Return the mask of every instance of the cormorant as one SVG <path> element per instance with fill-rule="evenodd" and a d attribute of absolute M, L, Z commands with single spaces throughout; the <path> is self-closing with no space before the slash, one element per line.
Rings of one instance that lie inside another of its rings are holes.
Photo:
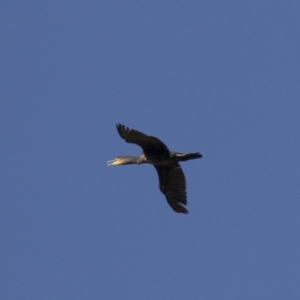
<path fill-rule="evenodd" d="M 153 165 L 158 173 L 160 190 L 165 196 L 169 204 L 174 211 L 178 213 L 188 213 L 187 209 L 182 205 L 187 205 L 186 192 L 186 182 L 184 174 L 179 164 L 180 161 L 184 161 L 192 159 L 201 158 L 202 156 L 199 152 L 191 153 L 182 153 L 169 151 L 166 145 L 162 141 L 155 137 L 146 135 L 138 131 L 127 128 L 123 125 L 120 124 L 116 125 L 119 136 L 128 143 L 133 143 L 138 145 L 143 149 L 143 153 L 139 157 L 131 156 L 120 156 L 112 160 L 107 162 L 107 166 L 112 166 L 128 164 L 137 164 L 148 163 Z"/>

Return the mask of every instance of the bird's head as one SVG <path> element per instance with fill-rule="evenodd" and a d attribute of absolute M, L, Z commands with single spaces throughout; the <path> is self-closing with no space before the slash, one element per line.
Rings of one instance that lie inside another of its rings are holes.
<path fill-rule="evenodd" d="M 116 157 L 115 159 L 107 161 L 107 166 L 115 166 L 120 165 L 122 164 L 122 160 L 121 157 Z"/>
<path fill-rule="evenodd" d="M 119 156 L 114 159 L 107 162 L 107 166 L 115 166 L 129 164 L 136 164 L 137 162 L 137 157 L 129 156 Z"/>

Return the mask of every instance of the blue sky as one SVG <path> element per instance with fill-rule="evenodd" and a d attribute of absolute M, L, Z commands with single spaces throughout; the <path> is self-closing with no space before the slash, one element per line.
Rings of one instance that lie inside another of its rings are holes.
<path fill-rule="evenodd" d="M 300 154 L 300 83 L 300 1 L 5 1 L 0 12 L 1 37 L 0 58 L 1 91 L 0 118 L 1 147 L 0 256 L 0 298 L 5 300 L 26 299 L 249 299 L 299 299 L 300 295 L 300 201 Z M 154 168 L 150 165 L 107 167 L 105 162 L 119 155 L 140 155 L 141 149 L 120 139 L 115 128 L 117 122 L 159 138 L 173 151 L 200 151 L 203 159 L 181 163 L 187 179 L 188 215 L 177 214 L 171 210 L 158 188 L 158 179 Z"/>

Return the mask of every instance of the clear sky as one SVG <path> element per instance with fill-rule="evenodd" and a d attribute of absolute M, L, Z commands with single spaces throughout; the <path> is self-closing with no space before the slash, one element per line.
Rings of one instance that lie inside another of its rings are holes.
<path fill-rule="evenodd" d="M 16 1 L 3 1 L 0 13 L 1 38 L 0 57 L 1 91 L 0 108 L 1 160 L 0 204 L 0 299 L 6 300 L 167 299 L 253 300 L 300 299 L 300 69 L 300 1 L 63 1 Z M 105 162 L 119 155 L 138 155 L 142 152 L 138 146 L 125 143 L 114 128 L 117 122 L 159 138 L 172 150 L 184 152 L 199 151 L 204 155 L 202 159 L 181 163 L 187 179 L 189 215 L 177 214 L 171 210 L 158 188 L 158 179 L 155 169 L 150 165 L 107 167 Z"/>

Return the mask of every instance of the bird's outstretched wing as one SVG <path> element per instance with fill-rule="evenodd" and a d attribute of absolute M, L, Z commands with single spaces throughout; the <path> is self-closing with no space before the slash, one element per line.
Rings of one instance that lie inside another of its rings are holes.
<path fill-rule="evenodd" d="M 129 128 L 124 126 L 124 125 L 120 124 L 116 125 L 118 133 L 119 133 L 120 137 L 126 141 L 128 143 L 133 143 L 139 145 L 144 151 L 145 152 L 157 153 L 158 152 L 163 155 L 169 156 L 169 151 L 167 147 L 162 141 L 157 138 L 152 136 L 148 136 L 136 130 L 130 129 Z"/>
<path fill-rule="evenodd" d="M 155 166 L 159 177 L 159 187 L 161 191 L 165 196 L 169 204 L 174 211 L 178 213 L 188 213 L 187 209 L 183 205 L 187 205 L 186 192 L 186 182 L 184 174 L 179 164 L 174 162 L 173 164 L 164 166 Z"/>

